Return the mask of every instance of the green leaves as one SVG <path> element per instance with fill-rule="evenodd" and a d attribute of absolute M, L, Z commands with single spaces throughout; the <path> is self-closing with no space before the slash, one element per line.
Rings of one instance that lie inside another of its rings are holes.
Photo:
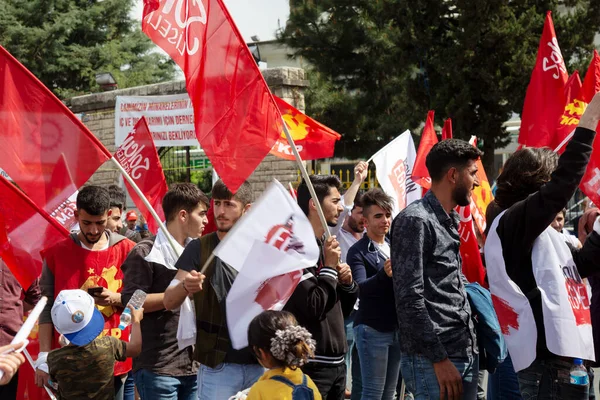
<path fill-rule="evenodd" d="M 174 63 L 160 53 L 153 52 L 154 45 L 141 31 L 139 22 L 129 17 L 134 0 L 5 0 L 0 3 L 0 43 L 60 97 L 64 98 L 100 90 L 95 81 L 96 73 L 111 72 L 116 79 L 120 88 L 135 86 L 173 79 L 175 72 Z"/>
<path fill-rule="evenodd" d="M 311 85 L 307 92 L 307 113 L 343 134 L 335 155 L 350 157 L 366 157 L 407 128 L 419 136 L 429 108 L 436 110 L 436 122 L 440 130 L 445 118 L 452 117 L 455 136 L 466 139 L 473 135 L 483 138 L 486 168 L 491 175 L 494 149 L 505 145 L 511 138 L 501 125 L 515 113 L 520 114 L 536 56 L 546 10 L 552 10 L 559 43 L 571 72 L 577 67 L 582 72 L 590 59 L 594 35 L 600 30 L 600 2 L 592 0 L 513 0 L 509 2 L 498 0 L 481 1 L 477 0 L 322 0 L 318 1 L 299 0 L 292 2 L 289 22 L 279 38 L 313 66 Z"/>

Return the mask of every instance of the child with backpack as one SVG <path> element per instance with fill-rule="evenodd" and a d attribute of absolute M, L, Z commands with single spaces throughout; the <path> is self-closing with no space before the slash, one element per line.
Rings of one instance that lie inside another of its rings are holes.
<path fill-rule="evenodd" d="M 268 399 L 289 400 L 321 400 L 322 397 L 312 379 L 303 373 L 300 368 L 307 363 L 309 358 L 314 355 L 315 343 L 311 335 L 305 328 L 298 326 L 295 318 L 291 313 L 283 311 L 265 311 L 253 319 L 249 326 L 248 333 L 249 346 L 253 351 L 261 365 L 267 369 L 260 379 L 252 386 L 246 400 Z"/>

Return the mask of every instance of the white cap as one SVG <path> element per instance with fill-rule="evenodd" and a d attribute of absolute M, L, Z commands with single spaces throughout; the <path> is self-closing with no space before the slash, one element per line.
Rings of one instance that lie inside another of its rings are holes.
<path fill-rule="evenodd" d="M 89 294 L 84 291 L 79 289 L 73 290 L 64 290 L 59 293 L 55 301 L 51 311 L 53 323 L 57 331 L 63 335 L 72 343 L 79 346 L 86 345 L 95 339 L 102 331 L 104 327 L 104 319 L 101 313 L 96 309 L 94 300 Z"/>

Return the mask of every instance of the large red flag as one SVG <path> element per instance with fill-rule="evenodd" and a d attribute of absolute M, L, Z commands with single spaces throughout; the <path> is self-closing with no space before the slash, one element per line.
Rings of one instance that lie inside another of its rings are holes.
<path fill-rule="evenodd" d="M 165 1 L 145 0 L 142 29 L 154 42 L 170 55 L 182 69 L 186 78 L 186 86 L 194 107 L 196 134 L 201 146 L 224 183 L 234 192 L 253 171 L 270 151 L 282 132 L 282 121 L 279 111 L 251 53 L 221 0 L 171 0 Z"/>
<path fill-rule="evenodd" d="M 42 259 L 40 251 L 54 244 L 68 236 L 69 232 L 55 220 L 44 211 L 40 209 L 22 192 L 14 185 L 0 175 L 0 255 L 23 288 L 28 288 L 35 279 L 40 276 L 42 268 Z"/>
<path fill-rule="evenodd" d="M 116 151 L 114 157 L 120 163 L 142 192 L 156 212 L 160 219 L 164 221 L 165 217 L 162 207 L 162 200 L 168 189 L 166 180 L 151 133 L 144 116 L 136 124 L 134 128 L 128 135 Z M 132 199 L 148 223 L 149 231 L 156 235 L 158 228 L 158 223 L 126 179 L 125 184 Z"/>
<path fill-rule="evenodd" d="M 583 84 L 582 89 L 582 99 L 584 102 L 589 104 L 596 93 L 600 91 L 600 57 L 597 51 L 594 49 L 593 57 L 591 62 L 587 70 Z"/>
<path fill-rule="evenodd" d="M 72 193 L 65 194 L 65 190 L 72 184 L 76 188 L 82 186 L 103 163 L 110 158 L 110 154 L 99 141 L 74 114 L 22 65 L 0 45 L 0 127 L 0 162 L 2 167 L 36 205 L 52 214 Z M 62 180 L 56 174 L 57 168 L 70 176 Z"/>
<path fill-rule="evenodd" d="M 560 117 L 554 138 L 550 144 L 551 149 L 556 149 L 570 134 L 576 127 L 582 114 L 585 109 L 586 105 L 582 100 L 582 84 L 577 70 L 571 76 L 568 81 L 565 88 L 565 93 L 566 105 L 562 114 Z M 566 146 L 563 145 L 558 151 L 562 153 Z"/>
<path fill-rule="evenodd" d="M 537 59 L 526 94 L 521 120 L 521 125 L 518 142 L 529 147 L 541 147 L 550 145 L 559 119 L 564 110 L 565 103 L 564 88 L 568 78 L 567 70 L 556 37 L 550 11 L 548 10 L 538 51 Z"/>
<path fill-rule="evenodd" d="M 288 103 L 276 96 L 274 96 L 275 101 L 279 109 L 291 135 L 303 160 L 312 160 L 333 157 L 335 142 L 341 138 L 341 135 L 320 123 L 307 116 Z M 285 159 L 291 160 L 295 159 L 288 142 L 283 131 L 277 142 L 271 151 L 272 154 Z"/>
<path fill-rule="evenodd" d="M 425 163 L 427 155 L 431 149 L 438 141 L 438 140 L 434 127 L 434 111 L 429 111 L 428 114 L 426 123 L 421 137 L 413 170 L 412 177 L 413 182 L 418 183 L 425 191 L 431 188 L 431 179 Z"/>

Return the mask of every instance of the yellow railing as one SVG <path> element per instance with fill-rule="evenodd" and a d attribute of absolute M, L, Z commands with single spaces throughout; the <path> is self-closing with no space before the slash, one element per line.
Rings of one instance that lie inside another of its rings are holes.
<path fill-rule="evenodd" d="M 340 180 L 344 189 L 348 189 L 352 183 L 354 176 L 353 172 L 348 169 L 344 170 L 340 169 L 337 170 L 332 168 L 330 175 L 336 175 Z M 377 180 L 374 170 L 369 169 L 368 174 L 366 179 L 361 186 L 361 189 L 366 190 L 376 187 L 380 187 L 379 183 Z M 299 170 L 297 172 L 297 181 L 295 182 L 295 186 L 299 185 L 302 180 L 302 176 Z M 322 174 L 321 170 L 312 170 L 308 172 L 311 174 Z"/>

